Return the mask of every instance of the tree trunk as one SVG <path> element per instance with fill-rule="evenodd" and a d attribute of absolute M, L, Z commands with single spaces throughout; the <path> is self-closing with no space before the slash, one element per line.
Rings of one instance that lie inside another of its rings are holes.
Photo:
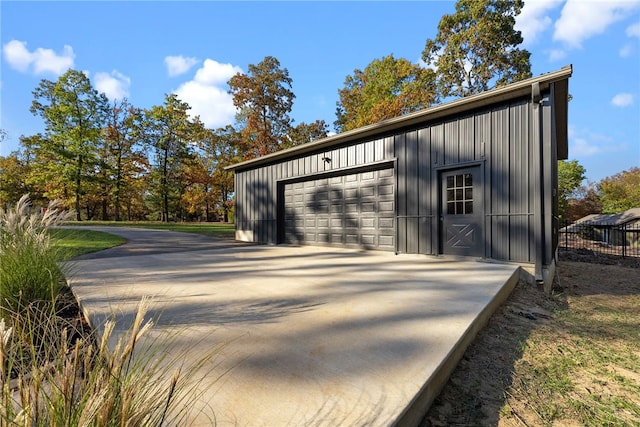
<path fill-rule="evenodd" d="M 109 220 L 108 209 L 108 198 L 107 191 L 106 187 L 103 187 L 101 205 L 101 218 L 104 222 Z"/>
<path fill-rule="evenodd" d="M 162 196 L 162 211 L 161 222 L 169 222 L 169 212 L 168 189 L 168 151 L 169 150 L 165 149 L 163 160 L 163 165 L 161 186 Z"/>
<path fill-rule="evenodd" d="M 81 189 L 81 173 L 83 162 L 82 156 L 78 156 L 77 160 L 77 164 L 75 184 L 75 200 L 76 220 L 81 221 L 80 195 Z"/>
<path fill-rule="evenodd" d="M 116 222 L 120 220 L 120 193 L 122 176 L 122 159 L 121 148 L 117 158 L 117 165 L 116 176 L 114 202 L 114 218 Z"/>

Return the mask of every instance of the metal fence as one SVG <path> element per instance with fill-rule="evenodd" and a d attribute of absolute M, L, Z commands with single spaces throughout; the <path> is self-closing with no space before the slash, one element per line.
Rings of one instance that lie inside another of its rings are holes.
<path fill-rule="evenodd" d="M 584 222 L 582 223 L 566 223 L 560 225 L 558 246 L 560 252 L 564 251 L 579 250 L 586 250 L 598 253 L 623 257 L 640 257 L 640 222 L 617 225 L 613 225 L 600 223 Z"/>

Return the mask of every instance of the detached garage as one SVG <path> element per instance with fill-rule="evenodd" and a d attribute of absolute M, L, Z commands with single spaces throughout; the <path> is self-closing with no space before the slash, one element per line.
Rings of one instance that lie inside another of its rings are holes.
<path fill-rule="evenodd" d="M 557 243 L 557 160 L 568 158 L 567 125 L 568 80 L 573 71 L 570 66 L 557 71 L 462 99 L 230 166 L 235 173 L 236 213 L 236 236 L 238 240 L 276 244 L 326 245 L 428 255 L 459 255 L 529 264 L 535 272 L 536 280 L 546 282 L 552 279 Z"/>

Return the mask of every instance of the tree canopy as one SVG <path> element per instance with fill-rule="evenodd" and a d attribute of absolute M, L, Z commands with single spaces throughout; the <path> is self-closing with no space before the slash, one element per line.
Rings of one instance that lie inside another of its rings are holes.
<path fill-rule="evenodd" d="M 274 57 L 267 57 L 257 65 L 250 65 L 248 73 L 235 75 L 229 83 L 238 111 L 237 128 L 231 125 L 217 130 L 207 129 L 198 117 L 193 117 L 190 106 L 173 94 L 167 94 L 162 104 L 145 109 L 135 107 L 126 100 L 110 101 L 93 87 L 87 75 L 77 70 L 69 70 L 55 81 L 42 79 L 34 91 L 31 112 L 44 120 L 45 133 L 20 137 L 22 150 L 5 157 L 0 156 L 0 203 L 14 203 L 27 191 L 37 203 L 46 204 L 47 200 L 60 199 L 75 210 L 77 219 L 91 219 L 98 215 L 103 219 L 158 219 L 164 221 L 193 219 L 230 220 L 233 210 L 233 173 L 225 170 L 226 166 L 242 160 L 326 137 L 329 130 L 324 120 L 294 125 L 289 115 L 294 97 L 288 72 Z M 0 129 L 0 139 L 5 138 L 6 132 Z"/>
<path fill-rule="evenodd" d="M 427 41 L 422 56 L 423 61 L 430 66 L 435 68 L 438 92 L 444 98 L 451 96 L 461 97 L 486 91 L 494 85 L 498 86 L 531 77 L 530 53 L 526 50 L 517 47 L 523 42 L 522 34 L 514 29 L 515 18 L 521 11 L 524 4 L 523 0 L 458 0 L 456 4 L 456 12 L 450 15 L 444 15 L 440 20 L 436 37 Z"/>
<path fill-rule="evenodd" d="M 189 164 L 193 146 L 203 137 L 204 127 L 199 119 L 191 120 L 188 113 L 190 106 L 181 100 L 174 94 L 166 94 L 163 105 L 157 105 L 146 111 L 145 124 L 145 139 L 152 152 L 151 189 L 151 196 L 150 201 L 155 208 L 160 208 L 160 220 L 164 222 L 171 220 L 171 212 L 175 212 L 179 215 L 181 198 L 188 186 L 189 180 L 182 179 L 185 172 L 184 166 Z"/>
<path fill-rule="evenodd" d="M 585 168 L 579 164 L 577 160 L 565 161 L 562 160 L 558 162 L 558 194 L 559 214 L 560 218 L 567 219 L 569 200 L 576 190 L 578 190 L 585 178 Z"/>
<path fill-rule="evenodd" d="M 428 68 L 423 68 L 403 58 L 396 59 L 392 54 L 379 59 L 375 59 L 363 70 L 355 69 L 353 75 L 347 76 L 344 83 L 345 87 L 339 90 L 340 99 L 337 104 L 335 128 L 339 131 L 346 131 L 425 108 L 433 104 L 437 98 L 435 90 L 435 74 L 433 70 Z"/>
<path fill-rule="evenodd" d="M 238 73 L 229 80 L 229 92 L 233 97 L 234 106 L 239 110 L 238 120 L 243 123 L 242 136 L 242 150 L 245 159 L 267 154 L 278 150 L 283 142 L 283 138 L 288 134 L 293 120 L 289 117 L 295 96 L 292 90 L 292 81 L 286 68 L 281 68 L 280 62 L 272 56 L 268 56 L 256 65 L 250 64 L 246 74 Z"/>
<path fill-rule="evenodd" d="M 635 167 L 621 172 L 600 181 L 597 186 L 599 192 L 603 210 L 606 213 L 618 213 L 633 208 L 640 208 L 640 167 Z"/>
<path fill-rule="evenodd" d="M 40 148 L 53 156 L 48 166 L 51 172 L 64 183 L 65 191 L 70 190 L 74 195 L 77 220 L 80 220 L 81 199 L 87 180 L 97 161 L 97 146 L 104 125 L 108 103 L 106 96 L 94 89 L 88 77 L 82 72 L 75 70 L 69 70 L 56 81 L 42 80 L 33 93 L 35 99 L 32 103 L 31 112 L 42 117 L 45 121 L 46 137 L 40 140 L 44 144 Z"/>

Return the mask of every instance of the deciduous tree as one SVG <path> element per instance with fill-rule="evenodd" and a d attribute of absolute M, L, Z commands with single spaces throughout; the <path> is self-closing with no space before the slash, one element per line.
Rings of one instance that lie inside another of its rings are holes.
<path fill-rule="evenodd" d="M 7 156 L 0 156 L 0 207 L 5 208 L 9 205 L 13 205 L 17 203 L 23 195 L 33 193 L 33 187 L 28 182 L 28 178 L 31 173 L 31 169 L 29 164 L 20 152 L 13 152 Z"/>
<path fill-rule="evenodd" d="M 327 137 L 328 133 L 328 125 L 322 120 L 316 120 L 315 122 L 308 124 L 303 122 L 290 129 L 289 133 L 281 144 L 282 148 L 290 148 L 299 145 L 311 142 L 315 140 Z"/>
<path fill-rule="evenodd" d="M 103 160 L 111 171 L 110 182 L 115 221 L 120 221 L 121 217 L 122 198 L 130 194 L 129 188 L 135 179 L 141 179 L 146 170 L 147 162 L 138 138 L 142 133 L 142 110 L 133 107 L 126 99 L 114 102 L 110 108 L 104 133 L 105 151 Z"/>
<path fill-rule="evenodd" d="M 160 221 L 169 222 L 172 212 L 174 218 L 178 219 L 181 197 L 187 185 L 181 180 L 185 163 L 191 155 L 192 148 L 197 141 L 198 133 L 203 127 L 199 120 L 190 120 L 188 113 L 191 107 L 186 103 L 182 101 L 173 93 L 165 96 L 165 101 L 163 105 L 153 107 L 145 112 L 144 137 L 151 148 L 153 161 L 153 166 L 151 184 L 151 202 L 160 209 Z"/>
<path fill-rule="evenodd" d="M 40 141 L 49 145 L 44 148 L 53 156 L 53 162 L 48 166 L 55 170 L 56 179 L 63 181 L 73 194 L 77 221 L 81 220 L 81 197 L 87 180 L 94 176 L 97 159 L 97 148 L 104 122 L 108 104 L 106 96 L 94 89 L 88 77 L 82 72 L 75 70 L 68 70 L 55 82 L 43 79 L 33 93 L 34 99 L 30 110 L 35 115 L 41 116 L 45 122 L 45 137 Z"/>
<path fill-rule="evenodd" d="M 602 203 L 595 184 L 590 183 L 585 186 L 581 186 L 574 192 L 573 196 L 569 199 L 566 219 L 570 221 L 575 221 L 590 214 L 602 213 Z"/>
<path fill-rule="evenodd" d="M 435 74 L 433 70 L 428 68 L 423 68 L 402 58 L 396 59 L 391 54 L 381 59 L 375 59 L 363 70 L 355 69 L 353 75 L 347 76 L 344 83 L 345 87 L 339 90 L 340 99 L 337 103 L 337 119 L 334 124 L 337 131 L 346 131 L 425 108 L 434 103 L 437 98 L 435 91 Z"/>
<path fill-rule="evenodd" d="M 242 134 L 242 146 L 240 147 L 243 158 L 248 159 L 274 152 L 281 148 L 284 137 L 289 133 L 292 121 L 289 116 L 293 103 L 294 95 L 291 89 L 292 81 L 286 68 L 282 68 L 278 60 L 268 55 L 257 65 L 250 64 L 246 74 L 238 73 L 229 80 L 229 92 L 233 97 L 233 103 L 239 111 L 238 120 L 243 123 Z"/>
<path fill-rule="evenodd" d="M 237 148 L 241 145 L 242 136 L 231 126 L 226 127 L 219 129 L 215 132 L 213 142 L 213 152 L 215 165 L 211 177 L 211 191 L 216 209 L 221 215 L 223 222 L 229 222 L 229 216 L 234 204 L 233 202 L 234 188 L 234 177 L 233 172 L 224 169 L 225 167 L 238 162 L 242 159 Z"/>
<path fill-rule="evenodd" d="M 585 168 L 579 164 L 577 160 L 573 160 L 569 161 L 558 161 L 558 203 L 559 217 L 562 219 L 567 219 L 568 209 L 568 201 L 573 196 L 575 191 L 579 189 L 581 184 L 585 178 Z"/>
<path fill-rule="evenodd" d="M 634 167 L 603 179 L 597 185 L 604 213 L 618 213 L 633 208 L 640 208 L 640 167 Z"/>
<path fill-rule="evenodd" d="M 456 12 L 450 15 L 444 15 L 440 20 L 436 37 L 427 41 L 422 56 L 423 61 L 436 69 L 438 91 L 445 98 L 451 96 L 461 97 L 482 92 L 493 87 L 531 77 L 530 54 L 527 50 L 517 47 L 524 41 L 520 32 L 514 29 L 515 18 L 521 11 L 524 4 L 523 0 L 458 0 L 456 4 Z"/>
<path fill-rule="evenodd" d="M 55 148 L 52 142 L 45 136 L 40 134 L 30 136 L 21 136 L 20 140 L 23 156 L 28 160 L 30 167 L 30 171 L 29 175 L 25 177 L 25 181 L 40 194 L 45 198 L 49 200 L 53 200 L 58 199 L 64 202 L 66 207 L 73 208 L 73 201 L 70 197 L 70 180 L 60 178 L 63 173 L 68 171 L 65 166 L 59 153 L 51 148 Z M 30 193 L 30 199 L 35 202 L 37 199 L 36 194 Z"/>

